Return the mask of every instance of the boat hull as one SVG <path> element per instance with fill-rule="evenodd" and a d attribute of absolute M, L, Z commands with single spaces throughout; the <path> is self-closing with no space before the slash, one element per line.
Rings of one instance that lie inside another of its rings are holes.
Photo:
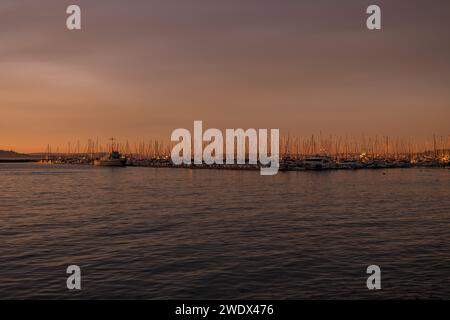
<path fill-rule="evenodd" d="M 116 167 L 122 167 L 125 165 L 123 161 L 120 159 L 110 159 L 106 160 L 95 160 L 94 163 L 95 166 L 99 166 Z"/>

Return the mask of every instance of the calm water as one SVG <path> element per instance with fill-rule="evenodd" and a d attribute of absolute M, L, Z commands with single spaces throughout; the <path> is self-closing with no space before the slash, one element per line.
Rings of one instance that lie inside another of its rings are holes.
<path fill-rule="evenodd" d="M 297 299 L 320 298 L 450 298 L 450 171 L 442 169 L 409 169 L 324 172 L 298 172 L 280 173 L 274 177 L 262 177 L 256 172 L 141 168 L 98 168 L 86 166 L 44 166 L 28 164 L 0 164 L 0 298 L 135 298 L 158 299 L 193 298 L 249 298 Z M 75 292 L 66 290 L 66 267 L 73 263 L 82 267 L 82 291 Z M 366 266 L 377 263 L 382 269 L 382 291 L 369 291 L 366 287 Z"/>

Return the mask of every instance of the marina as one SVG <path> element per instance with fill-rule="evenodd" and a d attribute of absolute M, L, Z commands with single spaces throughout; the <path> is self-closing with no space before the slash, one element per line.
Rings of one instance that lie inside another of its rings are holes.
<path fill-rule="evenodd" d="M 432 141 L 421 146 L 409 140 L 395 139 L 392 143 L 388 137 L 369 139 L 352 140 L 335 137 L 322 138 L 313 136 L 306 140 L 292 139 L 288 136 L 281 139 L 281 144 L 279 171 L 329 170 L 389 169 L 394 168 L 448 168 L 450 164 L 450 139 L 433 137 Z M 112 137 L 109 143 L 104 147 L 93 140 L 89 140 L 82 153 L 79 140 L 76 144 L 75 152 L 71 152 L 70 142 L 67 153 L 51 152 L 51 147 L 47 145 L 47 152 L 42 154 L 34 154 L 35 158 L 39 157 L 38 164 L 68 164 L 106 166 L 160 167 L 171 168 L 207 169 L 258 170 L 264 165 L 250 163 L 248 149 L 246 149 L 245 164 L 227 164 L 225 154 L 223 164 L 208 164 L 203 161 L 201 164 L 196 164 L 193 157 L 190 164 L 174 164 L 170 155 L 171 144 L 158 141 L 142 142 L 135 146 L 133 152 L 128 141 L 123 144 L 117 142 Z"/>
<path fill-rule="evenodd" d="M 105 301 L 112 300 L 114 310 L 128 316 L 137 311 L 121 303 L 141 299 L 144 313 L 154 319 L 287 319 L 307 313 L 304 301 L 312 301 L 312 312 L 333 310 L 317 306 L 321 300 L 337 311 L 339 301 L 367 300 L 371 312 L 387 313 L 375 300 L 408 302 L 404 309 L 414 312 L 427 300 L 450 300 L 450 44 L 450 0 L 378 1 L 377 5 L 358 0 L 290 1 L 77 1 L 76 5 L 54 0 L 32 1 L 0 0 L 1 40 L 0 57 L 0 300 L 12 301 L 12 312 L 24 310 L 15 305 L 19 300 L 74 301 L 106 309 Z"/>
<path fill-rule="evenodd" d="M 280 171 L 325 170 L 347 170 L 370 169 L 409 168 L 419 167 L 420 168 L 450 168 L 448 150 L 447 153 L 436 158 L 426 153 L 412 157 L 409 155 L 399 155 L 398 157 L 378 158 L 367 158 L 362 155 L 356 155 L 346 158 L 341 158 L 334 156 L 324 155 L 302 156 L 282 156 L 280 160 Z M 195 169 L 220 169 L 243 170 L 260 170 L 261 164 L 241 164 L 189 164 L 175 165 L 171 160 L 170 156 L 144 157 L 137 155 L 123 155 L 117 151 L 113 151 L 112 153 L 91 155 L 82 154 L 76 155 L 58 155 L 54 154 L 44 157 L 36 163 L 43 164 L 51 164 L 53 165 L 64 164 L 88 165 L 121 167 L 125 166 L 144 167 L 184 168 Z"/>

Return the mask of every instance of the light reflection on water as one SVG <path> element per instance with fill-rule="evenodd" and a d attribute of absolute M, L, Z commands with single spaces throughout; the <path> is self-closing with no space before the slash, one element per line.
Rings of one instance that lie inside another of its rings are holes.
<path fill-rule="evenodd" d="M 48 166 L 28 164 L 0 164 L 0 298 L 135 298 L 158 299 L 193 298 L 225 299 L 390 298 L 450 298 L 450 171 L 442 169 L 405 169 L 317 172 L 283 172 L 273 177 L 263 177 L 253 171 L 234 171 L 134 168 L 102 168 L 86 166 Z M 72 263 L 82 267 L 82 291 L 67 291 L 65 268 Z M 365 268 L 373 263 L 382 267 L 382 291 L 367 291 Z"/>

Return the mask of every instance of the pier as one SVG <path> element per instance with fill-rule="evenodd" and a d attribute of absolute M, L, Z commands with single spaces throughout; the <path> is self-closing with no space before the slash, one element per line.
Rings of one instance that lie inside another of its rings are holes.
<path fill-rule="evenodd" d="M 410 168 L 450 168 L 449 156 L 445 155 L 435 158 L 426 154 L 413 157 L 405 156 L 382 158 L 369 158 L 364 155 L 357 155 L 349 157 L 340 157 L 324 155 L 302 156 L 282 156 L 280 160 L 280 171 L 326 170 L 348 170 L 371 169 Z M 258 164 L 220 164 L 214 164 L 210 165 L 206 164 L 174 165 L 169 156 L 153 157 L 146 158 L 138 155 L 125 155 L 126 161 L 124 166 L 139 167 L 172 168 L 207 169 L 240 170 L 259 170 L 261 166 Z M 34 162 L 42 164 L 52 164 L 56 165 L 61 164 L 89 165 L 93 165 L 95 161 L 101 157 L 100 155 L 73 155 L 69 156 L 63 155 L 51 155 Z M 12 162 L 31 162 L 34 160 L 26 159 L 22 159 Z"/>

